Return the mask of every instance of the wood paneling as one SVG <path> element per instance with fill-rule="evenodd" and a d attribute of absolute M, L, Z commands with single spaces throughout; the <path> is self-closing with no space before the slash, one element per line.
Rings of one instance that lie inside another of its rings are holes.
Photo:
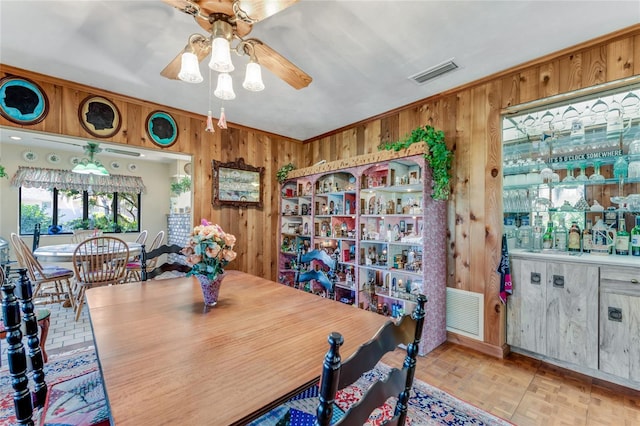
<path fill-rule="evenodd" d="M 122 131 L 108 141 L 153 149 L 144 132 L 145 117 L 154 109 L 163 109 L 173 114 L 181 125 L 179 141 L 167 150 L 194 155 L 194 219 L 207 218 L 218 223 L 238 237 L 240 256 L 228 266 L 276 280 L 278 205 L 276 200 L 280 188 L 275 178 L 276 169 L 291 161 L 299 168 L 308 167 L 321 160 L 331 162 L 376 152 L 380 142 L 399 140 L 416 127 L 429 124 L 444 131 L 447 144 L 454 152 L 452 194 L 448 204 L 448 286 L 485 293 L 485 344 L 501 352 L 505 339 L 503 308 L 498 302 L 496 266 L 499 258 L 501 223 L 501 144 L 499 111 L 503 108 L 625 77 L 640 74 L 640 25 L 636 25 L 502 72 L 337 130 L 303 143 L 275 135 L 232 125 L 228 131 L 217 130 L 213 135 L 203 132 L 205 117 L 148 103 L 7 67 L 2 68 L 3 73 L 9 71 L 38 81 L 54 103 L 47 119 L 29 129 L 87 138 L 87 134 L 79 127 L 76 111 L 80 101 L 88 94 L 100 94 L 112 99 L 121 110 L 124 120 Z M 265 167 L 265 206 L 261 209 L 220 208 L 211 206 L 211 160 L 229 161 L 243 156 L 248 164 Z M 0 118 L 0 124 L 12 125 Z"/>

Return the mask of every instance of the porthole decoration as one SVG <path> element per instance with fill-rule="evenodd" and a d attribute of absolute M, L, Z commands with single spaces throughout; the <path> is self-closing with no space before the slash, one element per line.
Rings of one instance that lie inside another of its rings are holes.
<path fill-rule="evenodd" d="M 153 143 L 162 148 L 165 148 L 173 145 L 177 141 L 178 131 L 177 124 L 171 115 L 162 111 L 154 111 L 147 117 L 146 124 L 146 130 Z"/>
<path fill-rule="evenodd" d="M 43 90 L 36 83 L 24 78 L 10 76 L 0 79 L 0 115 L 11 122 L 24 125 L 29 125 L 41 122 L 46 116 L 48 112 L 48 100 Z"/>

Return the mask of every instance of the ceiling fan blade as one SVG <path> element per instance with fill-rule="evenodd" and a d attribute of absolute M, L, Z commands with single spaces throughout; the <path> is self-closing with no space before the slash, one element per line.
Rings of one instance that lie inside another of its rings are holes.
<path fill-rule="evenodd" d="M 190 49 L 190 45 L 188 43 L 183 50 L 179 52 L 177 56 L 159 73 L 164 77 L 171 79 L 177 79 L 181 68 L 181 58 L 183 53 Z M 210 52 L 211 46 L 207 39 L 203 36 L 199 35 L 193 35 L 189 38 L 196 36 L 200 36 L 193 41 L 192 45 L 195 53 L 198 58 L 198 61 L 202 61 Z"/>
<path fill-rule="evenodd" d="M 291 86 L 298 90 L 308 86 L 312 80 L 310 76 L 270 47 L 257 39 L 250 39 L 246 41 L 251 43 L 255 49 L 255 53 L 259 63 Z"/>
<path fill-rule="evenodd" d="M 161 0 L 164 2 L 182 11 L 183 12 L 194 16 L 198 14 L 200 7 L 195 3 L 191 1 L 187 0 Z"/>
<path fill-rule="evenodd" d="M 248 23 L 254 23 L 265 19 L 285 9 L 298 2 L 300 0 L 265 0 L 261 1 L 239 1 L 239 9 L 234 9 L 238 18 Z"/>

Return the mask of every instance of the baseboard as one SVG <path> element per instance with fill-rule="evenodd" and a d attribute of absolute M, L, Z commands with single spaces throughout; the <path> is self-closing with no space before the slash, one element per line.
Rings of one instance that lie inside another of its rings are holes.
<path fill-rule="evenodd" d="M 470 348 L 487 355 L 502 359 L 508 355 L 510 351 L 509 345 L 505 344 L 501 346 L 496 346 L 471 338 L 451 332 L 447 332 L 447 341 L 456 344 Z"/>

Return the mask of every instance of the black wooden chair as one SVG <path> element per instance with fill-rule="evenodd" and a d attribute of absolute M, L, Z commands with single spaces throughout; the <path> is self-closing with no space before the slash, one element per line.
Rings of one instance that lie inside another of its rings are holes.
<path fill-rule="evenodd" d="M 154 278 L 166 272 L 172 271 L 177 272 L 186 273 L 190 271 L 192 267 L 184 263 L 176 262 L 172 263 L 166 262 L 158 266 L 151 269 L 148 267 L 149 261 L 157 260 L 158 257 L 165 254 L 181 254 L 182 247 L 176 244 L 170 245 L 164 244 L 153 250 L 146 252 L 145 245 L 142 245 L 141 260 L 141 266 L 140 270 L 141 276 L 141 281 L 146 281 Z M 156 261 L 151 264 L 155 265 Z"/>
<path fill-rule="evenodd" d="M 9 373 L 14 391 L 13 396 L 16 419 L 19 424 L 33 425 L 32 417 L 34 408 L 40 408 L 44 406 L 47 393 L 47 386 L 43 369 L 44 362 L 39 340 L 37 318 L 34 312 L 34 305 L 32 301 L 32 287 L 25 268 L 18 269 L 19 277 L 15 285 L 3 275 L 2 293 L 3 291 L 2 308 L 3 320 L 6 331 L 8 366 Z M 25 352 L 21 322 L 21 303 L 24 314 L 23 326 L 27 337 L 28 356 Z M 34 384 L 33 393 L 29 388 L 29 378 L 27 374 L 28 365 L 31 367 Z"/>
<path fill-rule="evenodd" d="M 33 239 L 32 244 L 32 252 L 36 252 L 34 251 L 39 247 L 40 237 L 40 230 L 41 226 L 40 223 L 36 223 L 34 227 Z"/>
<path fill-rule="evenodd" d="M 372 411 L 383 405 L 389 397 L 398 397 L 393 418 L 382 424 L 387 425 L 405 425 L 407 414 L 408 402 L 414 378 L 417 356 L 424 323 L 426 296 L 420 295 L 415 309 L 411 316 L 404 316 L 399 323 L 389 321 L 379 329 L 373 339 L 363 345 L 348 359 L 342 364 L 339 349 L 343 342 L 342 334 L 335 332 L 331 333 L 328 339 L 330 346 L 324 360 L 319 395 L 320 402 L 317 411 L 317 425 L 329 426 L 332 418 L 336 392 L 352 384 L 366 372 L 372 369 L 386 353 L 394 350 L 401 344 L 407 345 L 407 354 L 401 369 L 392 368 L 387 377 L 374 383 L 358 402 L 354 403 L 334 425 L 360 425 L 365 423 Z"/>

